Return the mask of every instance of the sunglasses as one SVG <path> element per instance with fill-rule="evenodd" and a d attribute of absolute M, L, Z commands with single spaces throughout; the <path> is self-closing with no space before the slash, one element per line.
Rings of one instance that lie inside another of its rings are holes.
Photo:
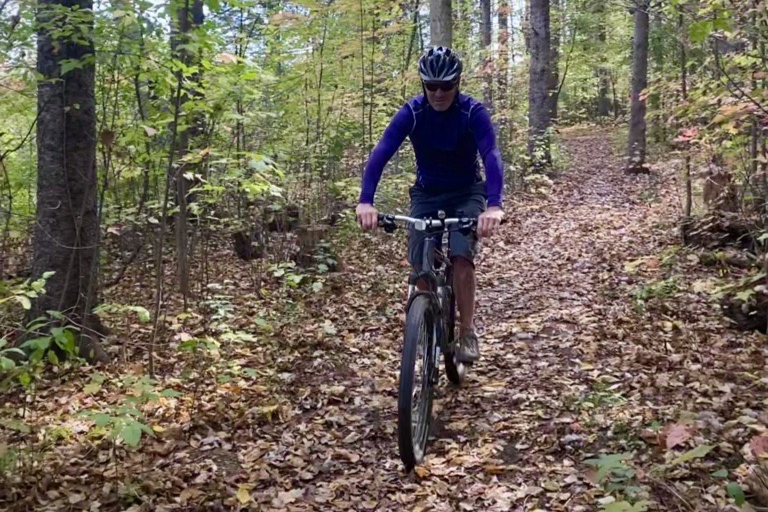
<path fill-rule="evenodd" d="M 448 82 L 442 81 L 444 82 L 423 82 L 424 86 L 427 90 L 431 92 L 435 92 L 439 89 L 445 92 L 449 92 L 455 88 L 457 83 L 456 81 Z"/>

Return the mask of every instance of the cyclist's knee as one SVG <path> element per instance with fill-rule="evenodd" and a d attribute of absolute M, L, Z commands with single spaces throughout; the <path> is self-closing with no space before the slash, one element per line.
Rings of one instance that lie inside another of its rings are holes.
<path fill-rule="evenodd" d="M 474 262 L 468 257 L 464 255 L 454 255 L 450 258 L 454 267 L 456 273 L 463 272 L 470 273 L 474 272 Z"/>

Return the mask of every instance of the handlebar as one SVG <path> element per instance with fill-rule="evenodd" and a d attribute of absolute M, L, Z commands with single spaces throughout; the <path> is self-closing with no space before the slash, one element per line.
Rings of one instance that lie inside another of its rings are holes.
<path fill-rule="evenodd" d="M 440 219 L 424 218 L 416 218 L 403 215 L 389 214 L 378 214 L 378 223 L 379 227 L 383 227 L 389 233 L 393 232 L 397 225 L 395 221 L 401 221 L 411 225 L 418 231 L 425 231 L 429 228 L 447 228 L 448 226 L 458 224 L 460 231 L 468 231 L 475 228 L 477 224 L 477 218 L 463 216 Z"/>

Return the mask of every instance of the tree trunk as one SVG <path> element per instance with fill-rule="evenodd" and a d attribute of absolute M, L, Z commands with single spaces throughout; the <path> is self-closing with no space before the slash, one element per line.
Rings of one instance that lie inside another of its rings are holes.
<path fill-rule="evenodd" d="M 649 0 L 639 0 L 634 13 L 633 64 L 630 122 L 628 142 L 628 153 L 627 172 L 648 172 L 645 166 L 646 144 L 646 99 L 640 96 L 647 87 L 649 24 L 649 17 L 648 12 Z"/>
<path fill-rule="evenodd" d="M 531 50 L 530 42 L 531 28 L 530 12 L 531 10 L 531 0 L 524 0 L 524 11 L 522 23 L 522 31 L 524 35 L 524 40 L 526 53 L 530 54 Z"/>
<path fill-rule="evenodd" d="M 609 80 L 610 72 L 605 64 L 606 56 L 604 52 L 598 54 L 599 64 L 597 69 L 598 81 L 598 95 L 597 104 L 599 117 L 606 117 L 610 115 L 611 111 L 611 101 L 609 98 L 609 91 L 610 85 Z M 595 7 L 596 11 L 595 13 L 598 21 L 598 30 L 597 39 L 599 48 L 604 48 L 607 38 L 606 12 L 604 3 L 598 2 Z"/>
<path fill-rule="evenodd" d="M 190 271 L 188 233 L 188 205 L 190 201 L 190 189 L 193 182 L 183 175 L 195 170 L 183 160 L 190 148 L 190 139 L 201 132 L 200 119 L 193 119 L 189 127 L 178 132 L 178 147 L 177 166 L 174 175 L 176 186 L 176 199 L 178 207 L 176 218 L 177 274 L 178 285 L 186 306 L 186 300 L 189 294 L 189 277 Z M 172 39 L 172 48 L 181 62 L 188 66 L 193 66 L 197 57 L 184 47 L 190 40 L 189 33 L 193 27 L 199 27 L 204 22 L 202 0 L 185 0 L 177 12 L 178 24 L 178 32 Z M 183 110 L 183 106 L 186 101 L 197 94 L 193 87 L 185 87 L 185 91 L 181 96 L 181 104 L 179 108 Z M 199 80 L 199 75 L 190 78 L 190 82 L 194 84 Z M 180 69 L 177 73 L 184 74 Z"/>
<path fill-rule="evenodd" d="M 499 0 L 497 11 L 498 39 L 498 58 L 495 66 L 495 70 L 497 84 L 496 105 L 495 104 L 498 122 L 498 134 L 497 139 L 501 148 L 506 147 L 509 138 L 509 134 L 507 129 L 509 116 L 508 72 L 509 64 L 509 34 L 508 25 L 510 9 L 508 0 Z"/>
<path fill-rule="evenodd" d="M 37 70 L 39 74 L 37 140 L 38 163 L 36 224 L 34 228 L 32 278 L 37 279 L 47 272 L 56 272 L 47 280 L 46 293 L 35 300 L 27 317 L 28 321 L 45 315 L 48 310 L 63 312 L 70 324 L 78 325 L 80 330 L 76 343 L 79 355 L 90 361 L 107 361 L 108 357 L 95 336 L 103 329 L 93 311 L 97 295 L 99 224 L 97 213 L 96 138 L 96 126 L 94 88 L 94 52 L 92 40 L 93 21 L 92 0 L 39 0 L 38 9 Z M 79 27 L 76 38 L 55 38 L 55 34 L 67 33 L 73 25 Z M 62 61 L 81 61 L 81 66 L 62 72 Z"/>
<path fill-rule="evenodd" d="M 452 17 L 451 0 L 429 0 L 430 10 L 430 44 L 434 46 L 452 46 Z"/>
<path fill-rule="evenodd" d="M 528 153 L 534 169 L 543 169 L 550 167 L 551 161 L 548 132 L 551 123 L 550 116 L 549 89 L 550 69 L 550 23 L 549 0 L 530 0 L 530 23 L 531 27 L 530 40 L 531 48 L 529 82 L 529 124 Z"/>
<path fill-rule="evenodd" d="M 549 18 L 556 21 L 552 23 L 551 32 L 551 50 L 548 91 L 549 93 L 549 116 L 551 121 L 556 120 L 558 116 L 558 108 L 559 66 L 560 49 L 561 45 L 560 0 L 552 0 L 552 6 L 555 14 Z"/>
<path fill-rule="evenodd" d="M 493 112 L 493 79 L 491 51 L 491 34 L 492 30 L 491 23 L 491 0 L 481 0 L 481 6 L 482 14 L 480 26 L 482 47 L 484 56 L 483 63 L 483 74 L 484 78 L 483 95 L 483 99 L 485 106 L 489 112 Z"/>

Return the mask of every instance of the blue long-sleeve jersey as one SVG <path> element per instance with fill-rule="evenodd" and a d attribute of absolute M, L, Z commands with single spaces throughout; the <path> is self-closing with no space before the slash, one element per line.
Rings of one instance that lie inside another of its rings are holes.
<path fill-rule="evenodd" d="M 459 93 L 450 108 L 442 113 L 431 108 L 424 94 L 409 99 L 392 118 L 381 139 L 371 153 L 364 171 L 359 202 L 371 204 L 385 165 L 394 154 L 408 135 L 411 141 L 417 162 L 416 183 L 426 190 L 438 193 L 468 187 L 481 179 L 477 156 L 482 158 L 486 173 L 486 185 L 487 203 L 489 207 L 502 205 L 503 167 L 489 113 L 482 103 L 467 95 Z"/>

